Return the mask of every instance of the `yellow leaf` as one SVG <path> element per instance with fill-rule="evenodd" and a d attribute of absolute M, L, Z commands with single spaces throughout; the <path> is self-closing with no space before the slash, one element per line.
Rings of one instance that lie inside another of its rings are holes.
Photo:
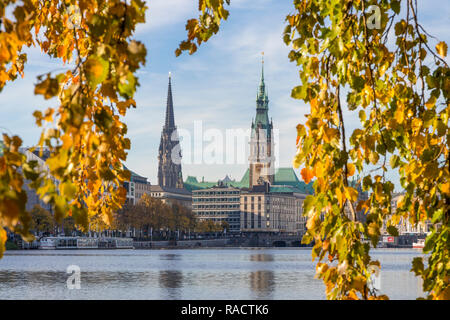
<path fill-rule="evenodd" d="M 63 148 L 68 149 L 72 146 L 73 140 L 72 142 L 72 137 L 68 134 L 67 133 L 65 134 L 61 137 L 61 139 L 63 143 Z"/>
<path fill-rule="evenodd" d="M 333 128 L 325 127 L 324 132 L 324 136 L 323 134 L 324 141 L 328 143 L 332 141 L 334 139 L 338 137 L 339 133 L 339 132 L 337 129 Z"/>
<path fill-rule="evenodd" d="M 344 195 L 338 187 L 336 190 L 335 188 L 335 191 L 338 201 L 340 205 L 340 207 L 342 207 L 345 200 L 344 197 Z"/>
<path fill-rule="evenodd" d="M 352 300 L 359 300 L 359 299 L 354 290 L 351 290 L 348 295 L 347 298 L 347 299 Z"/>
<path fill-rule="evenodd" d="M 355 165 L 352 163 L 348 163 L 347 166 L 347 176 L 349 177 L 354 175 L 355 171 Z"/>
<path fill-rule="evenodd" d="M 436 102 L 436 98 L 433 96 L 431 96 L 425 104 L 425 106 L 429 109 L 430 109 L 434 106 Z"/>
<path fill-rule="evenodd" d="M 447 45 L 445 42 L 441 41 L 436 45 L 436 49 L 439 55 L 443 56 L 441 57 L 446 57 L 447 53 L 448 46 Z"/>
<path fill-rule="evenodd" d="M 318 163 L 317 161 L 314 167 L 314 174 L 316 177 L 320 177 L 324 174 L 323 173 L 324 170 L 322 162 L 318 161 Z"/>
<path fill-rule="evenodd" d="M 350 187 L 345 187 L 344 189 L 345 197 L 351 201 L 351 202 L 355 202 L 357 200 L 358 194 L 358 193 L 354 188 Z"/>
<path fill-rule="evenodd" d="M 399 124 L 403 123 L 404 119 L 404 110 L 403 106 L 399 106 L 395 112 L 394 116 L 396 120 Z"/>
<path fill-rule="evenodd" d="M 447 183 L 443 183 L 441 186 L 441 189 L 443 193 L 449 195 L 450 193 L 450 182 L 445 182 Z"/>
<path fill-rule="evenodd" d="M 318 104 L 317 99 L 313 98 L 315 99 L 311 99 L 310 102 L 312 113 L 316 113 L 317 112 L 317 108 Z"/>

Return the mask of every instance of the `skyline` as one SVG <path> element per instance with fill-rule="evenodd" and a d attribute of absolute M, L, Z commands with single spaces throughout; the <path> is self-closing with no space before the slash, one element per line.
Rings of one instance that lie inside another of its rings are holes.
<path fill-rule="evenodd" d="M 265 51 L 265 74 L 269 98 L 269 116 L 273 118 L 274 129 L 280 129 L 280 167 L 290 166 L 295 152 L 296 124 L 304 122 L 307 105 L 290 97 L 291 89 L 300 83 L 295 65 L 287 58 L 290 49 L 282 42 L 281 34 L 285 24 L 283 19 L 291 10 L 291 2 L 263 1 L 256 3 L 249 1 L 232 1 L 230 8 L 230 18 L 223 25 L 220 32 L 192 56 L 184 54 L 176 59 L 174 52 L 179 42 L 186 37 L 185 24 L 188 19 L 196 16 L 196 4 L 190 0 L 179 0 L 176 6 L 166 1 L 150 1 L 146 24 L 138 28 L 135 38 L 143 41 L 148 49 L 147 64 L 138 74 L 140 85 L 136 94 L 137 109 L 132 109 L 125 118 L 132 144 L 125 165 L 134 171 L 148 178 L 153 185 L 157 182 L 157 157 L 160 135 L 164 118 L 167 90 L 167 73 L 172 72 L 175 118 L 178 129 L 192 130 L 194 121 L 202 119 L 204 130 L 215 127 L 224 132 L 227 128 L 249 129 L 255 112 L 255 102 L 260 73 L 261 52 Z M 8 83 L 0 95 L 0 126 L 5 132 L 17 134 L 24 140 L 24 147 L 36 144 L 41 130 L 34 124 L 33 110 L 45 110 L 49 105 L 56 106 L 56 100 L 45 101 L 40 97 L 33 94 L 36 75 L 61 68 L 62 64 L 54 63 L 35 49 L 28 49 L 29 57 L 25 72 L 25 78 Z M 240 179 L 249 165 L 245 164 L 233 165 L 209 165 L 183 164 L 183 177 L 192 176 L 199 178 L 205 175 L 205 180 L 215 181 L 229 175 L 234 179 Z M 439 21 L 449 21 L 450 6 L 439 4 L 436 0 L 426 5 L 420 4 L 425 28 L 440 40 L 448 42 L 449 32 L 444 28 L 438 29 Z M 358 116 L 347 111 L 345 115 L 349 130 L 359 124 Z M 434 8 L 440 5 L 437 13 Z M 395 181 L 397 189 L 399 184 Z"/>

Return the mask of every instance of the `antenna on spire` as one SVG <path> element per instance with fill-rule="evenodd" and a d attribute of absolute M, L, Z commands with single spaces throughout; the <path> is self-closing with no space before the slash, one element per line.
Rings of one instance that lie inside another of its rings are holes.
<path fill-rule="evenodd" d="M 169 70 L 169 74 L 168 72 L 169 80 L 171 77 L 171 72 Z"/>
<path fill-rule="evenodd" d="M 261 52 L 262 56 L 262 62 L 264 65 L 264 51 Z"/>

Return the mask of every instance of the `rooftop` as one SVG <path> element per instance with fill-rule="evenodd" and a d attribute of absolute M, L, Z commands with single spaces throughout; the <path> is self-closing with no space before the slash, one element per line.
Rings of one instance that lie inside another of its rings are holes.
<path fill-rule="evenodd" d="M 313 186 L 313 181 L 308 184 L 299 180 L 293 168 L 278 168 L 275 174 L 274 183 L 271 187 L 275 192 L 283 192 L 282 190 L 290 190 L 287 192 L 294 192 L 310 194 L 314 193 Z M 201 189 L 210 188 L 217 185 L 217 182 L 203 181 L 199 182 L 196 177 L 188 176 L 184 184 L 185 188 L 191 191 Z M 228 175 L 220 181 L 229 186 L 239 188 L 249 188 L 249 170 L 248 168 L 240 181 L 231 180 Z"/>

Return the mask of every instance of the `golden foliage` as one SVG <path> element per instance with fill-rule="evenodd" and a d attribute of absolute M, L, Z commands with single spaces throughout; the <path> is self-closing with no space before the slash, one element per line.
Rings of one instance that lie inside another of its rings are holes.
<path fill-rule="evenodd" d="M 30 214 L 25 210 L 26 194 L 22 189 L 23 181 L 21 171 L 43 200 L 53 206 L 56 220 L 60 221 L 69 214 L 76 223 L 86 229 L 90 220 L 98 219 L 107 225 L 111 223 L 112 213 L 118 210 L 125 200 L 126 192 L 122 186 L 124 181 L 130 178 L 122 164 L 130 147 L 130 140 L 126 138 L 127 128 L 122 120 L 128 108 L 135 105 L 133 98 L 138 82 L 135 73 L 145 62 L 146 50 L 143 44 L 131 38 L 137 24 L 145 21 L 145 3 L 140 0 L 51 0 L 47 1 L 33 0 L 4 0 L 0 4 L 0 90 L 10 81 L 23 74 L 23 68 L 26 58 L 23 47 L 38 46 L 43 53 L 66 62 L 75 62 L 75 67 L 59 74 L 50 73 L 38 77 L 34 92 L 58 104 L 44 113 L 36 110 L 33 114 L 39 127 L 43 127 L 38 146 L 48 148 L 51 156 L 45 161 L 49 168 L 49 175 L 40 172 L 35 163 L 27 162 L 25 156 L 18 150 L 21 144 L 20 138 L 4 135 L 5 150 L 0 159 L 0 229 L 2 233 L 0 240 L 0 255 L 4 247 L 3 227 L 7 227 L 25 237 L 31 237 L 28 233 Z M 12 10 L 14 19 L 7 19 L 6 10 Z"/>

